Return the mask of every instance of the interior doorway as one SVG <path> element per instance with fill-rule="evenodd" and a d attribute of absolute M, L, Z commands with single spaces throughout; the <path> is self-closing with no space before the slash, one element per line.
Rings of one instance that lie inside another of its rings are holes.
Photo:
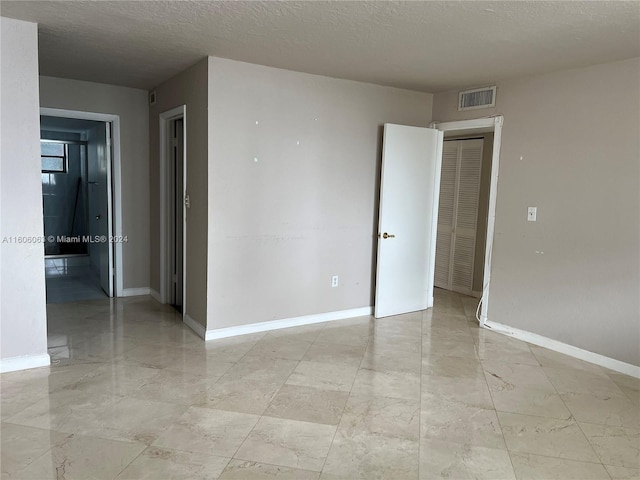
<path fill-rule="evenodd" d="M 430 126 L 443 132 L 445 139 L 461 138 L 484 138 L 483 149 L 490 149 L 491 156 L 483 158 L 482 172 L 488 179 L 481 188 L 487 189 L 486 215 L 482 209 L 479 213 L 483 221 L 486 217 L 486 227 L 483 232 L 485 237 L 477 239 L 484 244 L 479 250 L 476 245 L 475 254 L 482 257 L 474 259 L 474 266 L 482 265 L 482 279 L 481 290 L 472 292 L 476 296 L 480 297 L 476 315 L 481 325 L 485 324 L 488 318 L 488 312 L 491 277 L 491 263 L 494 237 L 498 175 L 503 119 L 502 115 L 495 116 L 468 120 L 445 122 L 433 122 Z"/>
<path fill-rule="evenodd" d="M 182 106 L 160 114 L 160 174 L 161 246 L 161 290 L 160 294 L 163 303 L 170 304 L 184 316 L 185 310 L 186 277 L 185 273 L 186 257 L 186 231 L 187 211 L 189 200 L 186 191 L 186 106 Z"/>
<path fill-rule="evenodd" d="M 493 133 L 486 234 L 481 296 L 476 315 L 483 326 L 487 321 L 491 267 L 491 256 L 495 223 L 496 196 L 501 136 L 503 116 L 496 116 L 470 120 L 438 123 L 434 122 L 427 128 L 385 124 L 381 173 L 377 263 L 374 316 L 378 318 L 426 309 L 433 306 L 434 295 L 435 266 L 443 144 L 443 137 L 452 135 L 469 136 L 484 133 Z"/>
<path fill-rule="evenodd" d="M 481 294 L 484 268 L 484 259 L 490 180 L 493 133 L 489 132 L 470 136 L 445 134 L 443 147 L 438 218 L 434 286 L 440 288 L 479 298 Z"/>
<path fill-rule="evenodd" d="M 119 118 L 114 115 L 41 108 L 41 164 L 45 242 L 45 273 L 48 303 L 62 303 L 118 296 L 122 294 L 121 244 L 113 241 L 121 235 L 119 153 Z"/>
<path fill-rule="evenodd" d="M 110 265 L 112 257 L 107 250 L 111 248 L 109 241 L 111 218 L 110 198 L 112 189 L 111 176 L 107 174 L 111 167 L 110 155 L 111 123 L 60 117 L 41 116 L 41 151 L 45 263 L 47 303 L 59 303 L 108 297 L 114 295 Z"/>

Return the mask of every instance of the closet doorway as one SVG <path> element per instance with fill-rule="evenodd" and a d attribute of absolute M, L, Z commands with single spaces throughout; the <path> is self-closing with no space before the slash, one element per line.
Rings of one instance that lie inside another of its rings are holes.
<path fill-rule="evenodd" d="M 445 136 L 442 160 L 437 235 L 434 286 L 476 297 L 482 297 L 487 226 L 493 143 L 493 132 L 478 135 L 462 137 Z"/>

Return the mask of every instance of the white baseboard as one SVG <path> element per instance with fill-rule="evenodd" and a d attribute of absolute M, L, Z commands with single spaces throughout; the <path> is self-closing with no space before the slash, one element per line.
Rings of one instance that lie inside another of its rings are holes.
<path fill-rule="evenodd" d="M 2 359 L 0 359 L 0 373 L 4 373 L 35 368 L 46 366 L 50 366 L 50 356 L 47 354 L 42 354 L 40 355 L 34 355 L 17 357 L 13 357 Z"/>
<path fill-rule="evenodd" d="M 184 323 L 188 326 L 199 336 L 204 339 L 206 339 L 206 331 L 205 327 L 196 321 L 187 314 L 185 314 L 183 320 Z"/>
<path fill-rule="evenodd" d="M 150 295 L 151 291 L 152 290 L 148 287 L 143 287 L 139 288 L 129 288 L 123 289 L 122 294 L 123 297 L 137 296 L 146 295 Z"/>
<path fill-rule="evenodd" d="M 152 288 L 150 288 L 149 295 L 157 301 L 157 302 L 162 303 L 163 303 L 159 292 Z"/>
<path fill-rule="evenodd" d="M 608 357 L 561 342 L 547 337 L 491 321 L 486 321 L 485 326 L 496 332 L 567 355 L 637 378 L 640 378 L 640 367 Z"/>
<path fill-rule="evenodd" d="M 204 337 L 206 341 L 248 334 L 268 331 L 311 324 L 344 319 L 362 316 L 368 316 L 372 314 L 372 307 L 363 307 L 354 309 L 330 312 L 324 313 L 263 322 L 224 328 L 211 330 L 207 330 Z"/>

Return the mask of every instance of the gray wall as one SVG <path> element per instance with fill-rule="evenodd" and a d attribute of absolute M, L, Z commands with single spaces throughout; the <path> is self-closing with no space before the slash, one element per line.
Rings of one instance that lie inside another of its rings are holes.
<path fill-rule="evenodd" d="M 37 24 L 3 18 L 1 19 L 0 38 L 1 53 L 0 84 L 1 121 L 0 138 L 0 238 L 18 236 L 43 236 L 43 218 L 39 130 Z M 47 353 L 45 297 L 44 252 L 42 243 L 8 243 L 0 242 L 0 359 L 42 355 Z"/>
<path fill-rule="evenodd" d="M 160 289 L 160 202 L 164 200 L 160 198 L 159 151 L 159 114 L 179 106 L 186 105 L 187 190 L 191 200 L 191 208 L 187 209 L 186 279 L 187 293 L 186 300 L 186 313 L 194 320 L 206 327 L 207 249 L 207 237 L 208 215 L 207 209 L 208 147 L 207 129 L 208 123 L 208 62 L 206 58 L 195 65 L 156 88 L 156 104 L 150 108 L 148 121 L 150 130 L 149 140 L 150 158 L 150 169 L 149 173 L 151 212 L 151 287 L 159 293 Z"/>
<path fill-rule="evenodd" d="M 432 95 L 300 73 L 211 57 L 209 62 L 209 192 L 208 329 L 212 329 L 320 313 L 370 306 L 373 300 L 379 173 L 383 122 L 427 126 L 431 119 Z M 331 275 L 340 275 L 340 287 L 331 288 Z"/>
<path fill-rule="evenodd" d="M 457 92 L 437 94 L 434 100 L 433 118 L 439 122 L 501 113 L 504 120 L 497 198 L 496 226 L 488 316 L 490 320 L 532 332 L 635 365 L 640 365 L 640 233 L 638 226 L 640 215 L 640 116 L 640 58 L 498 83 L 496 108 L 481 111 L 456 112 Z M 526 221 L 527 206 L 538 206 L 538 222 Z"/>
<path fill-rule="evenodd" d="M 122 234 L 128 236 L 128 242 L 122 245 L 123 263 L 123 285 L 125 289 L 149 287 L 150 251 L 149 158 L 149 133 L 147 92 L 137 89 L 73 80 L 41 76 L 40 81 L 40 105 L 44 107 L 120 115 L 122 198 Z"/>

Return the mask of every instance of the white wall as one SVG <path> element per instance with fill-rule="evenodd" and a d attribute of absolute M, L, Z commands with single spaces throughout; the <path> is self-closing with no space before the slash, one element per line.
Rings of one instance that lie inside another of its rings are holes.
<path fill-rule="evenodd" d="M 640 58 L 499 83 L 495 109 L 461 113 L 456 110 L 457 92 L 437 94 L 434 100 L 433 118 L 439 122 L 500 113 L 504 115 L 497 198 L 496 226 L 488 316 L 489 320 L 532 332 L 635 365 L 640 365 L 640 171 Z M 538 206 L 538 222 L 526 221 L 527 206 Z"/>
<path fill-rule="evenodd" d="M 209 192 L 207 330 L 219 328 L 370 306 L 373 302 L 379 173 L 381 157 L 382 126 L 385 122 L 422 126 L 427 126 L 431 119 L 432 95 L 284 70 L 211 57 L 209 62 Z M 340 275 L 340 287 L 331 288 L 331 275 Z"/>
<path fill-rule="evenodd" d="M 5 371 L 48 364 L 45 300 L 44 251 L 43 243 L 5 243 L 5 239 L 17 236 L 24 237 L 43 237 L 43 221 L 39 130 L 37 24 L 2 18 L 1 20 L 1 54 L 0 59 L 1 82 L 0 105 L 1 112 L 0 137 L 1 141 L 0 160 L 0 371 Z"/>
<path fill-rule="evenodd" d="M 123 265 L 123 285 L 124 289 L 150 287 L 150 253 L 149 156 L 149 113 L 147 92 L 143 90 L 103 84 L 43 76 L 40 79 L 40 106 L 43 107 L 119 115 L 120 119 L 122 198 L 122 234 L 128 236 L 128 242 L 122 245 Z"/>

